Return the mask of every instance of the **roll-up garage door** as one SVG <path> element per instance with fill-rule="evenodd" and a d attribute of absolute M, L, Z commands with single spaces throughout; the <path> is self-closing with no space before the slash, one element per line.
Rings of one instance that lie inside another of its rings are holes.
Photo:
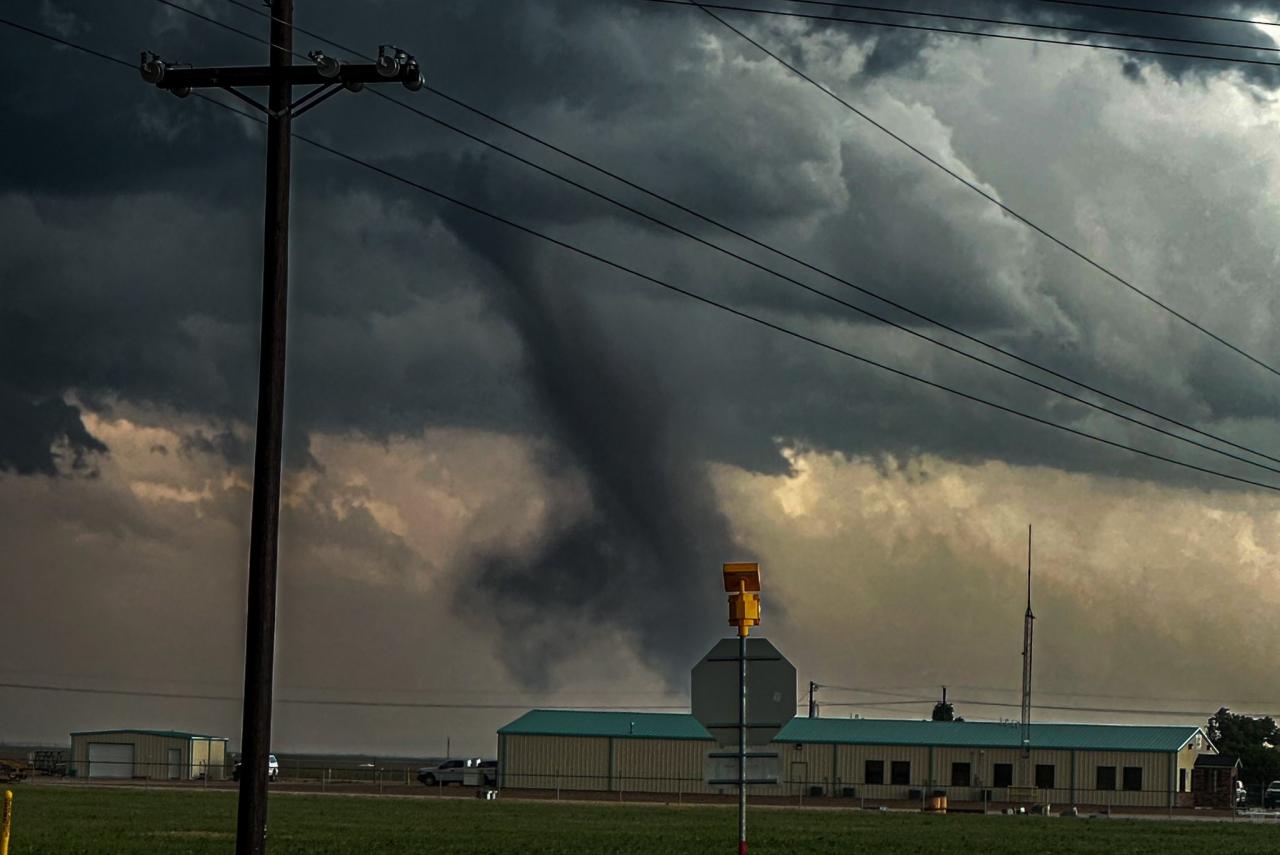
<path fill-rule="evenodd" d="M 134 746 L 130 744 L 88 743 L 88 778 L 131 778 L 133 774 Z"/>

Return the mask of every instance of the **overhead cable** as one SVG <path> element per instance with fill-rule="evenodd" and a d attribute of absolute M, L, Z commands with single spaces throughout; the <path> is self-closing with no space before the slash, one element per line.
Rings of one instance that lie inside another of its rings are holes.
<path fill-rule="evenodd" d="M 645 2 L 663 2 L 699 9 L 722 25 L 790 71 L 856 115 L 987 200 L 1017 220 L 1087 264 L 1208 337 L 1280 378 L 1280 370 L 1244 350 L 1138 286 L 1036 223 L 889 128 L 764 45 L 708 8 L 708 4 L 686 0 L 645 0 Z"/>
<path fill-rule="evenodd" d="M 636 215 L 823 298 L 968 359 L 1078 403 L 1172 438 L 1273 473 L 1280 473 L 1277 469 L 1194 440 L 1080 397 L 957 348 L 858 306 L 848 303 L 718 245 L 604 194 L 384 93 L 375 92 L 379 97 L 401 108 Z M 1117 396 L 933 318 L 766 243 L 599 166 L 431 86 L 426 86 L 427 91 L 595 171 L 725 231 L 861 293 L 982 346 L 1106 398 L 1210 439 L 1277 463 L 1280 459 Z M 353 50 L 318 34 L 307 32 L 312 36 L 349 52 Z M 226 1 L 266 17 L 273 17 L 236 0 Z"/>
<path fill-rule="evenodd" d="M 276 698 L 275 703 L 287 705 L 421 709 L 476 710 L 526 710 L 531 707 L 529 703 L 477 703 L 388 701 L 287 698 Z M 62 693 L 140 697 L 158 699 L 239 702 L 243 699 L 238 695 L 221 695 L 124 689 L 112 689 L 43 684 L 0 682 L 0 689 L 5 689 Z M 546 708 L 570 708 L 600 710 L 657 711 L 686 710 L 688 705 L 605 705 L 581 704 L 540 704 Z"/>
<path fill-rule="evenodd" d="M 1109 439 L 1001 404 L 856 353 L 647 274 L 626 265 L 483 208 L 294 131 L 292 136 L 307 145 L 527 235 L 541 240 L 650 284 L 735 316 L 756 325 L 819 348 L 825 351 L 1025 420 L 1118 449 L 1201 473 L 1279 493 L 1280 487 L 1222 472 Z M 240 116 L 261 123 L 262 119 L 208 97 L 206 100 Z M 112 62 L 132 68 L 131 64 L 109 56 Z M 26 27 L 18 27 L 37 35 L 46 35 Z M 0 24 L 11 24 L 6 19 L 0 19 Z"/>
<path fill-rule="evenodd" d="M 1173 51 L 1122 45 L 1114 45 L 976 30 L 967 30 L 921 24 L 912 24 L 860 18 L 854 18 L 721 3 L 706 3 L 701 0 L 642 0 L 646 2 L 678 6 L 695 6 L 704 10 L 734 11 L 781 17 L 934 33 L 1080 48 L 1147 55 L 1165 56 L 1246 65 L 1280 67 L 1280 61 Z M 1250 46 L 1254 51 L 1260 48 Z"/>
<path fill-rule="evenodd" d="M 1057 32 L 1098 35 L 1149 41 L 1156 41 L 1212 47 L 1267 52 L 1280 52 L 1280 47 L 1217 41 L 1121 31 L 1077 27 L 998 18 L 994 18 L 852 3 L 829 0 L 780 0 L 789 3 L 814 6 L 842 8 L 913 17 L 933 18 Z M 1087 47 L 1099 47 L 1091 43 L 1082 43 Z M 974 33 L 989 35 L 996 34 Z"/>
<path fill-rule="evenodd" d="M 1122 6 L 1079 0 L 1024 0 L 1024 2 L 1035 2 L 1060 6 L 1079 7 L 1156 16 L 1163 16 L 1263 26 L 1280 26 L 1277 22 L 1202 13 L 1195 13 L 1157 8 Z"/>

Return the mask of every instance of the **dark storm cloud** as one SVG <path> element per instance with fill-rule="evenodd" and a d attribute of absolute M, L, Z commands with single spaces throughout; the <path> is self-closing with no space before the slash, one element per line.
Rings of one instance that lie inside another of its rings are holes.
<path fill-rule="evenodd" d="M 796 82 L 709 19 L 689 10 L 569 2 L 519 3 L 501 17 L 476 4 L 430 8 L 389 3 L 378 16 L 352 16 L 342 4 L 307 6 L 305 24 L 356 46 L 376 45 L 390 20 L 397 40 L 426 57 L 432 83 L 536 129 L 710 213 L 823 260 L 823 264 L 950 322 L 1032 347 L 1063 347 L 1059 327 L 1021 328 L 1045 286 L 1039 253 L 975 199 L 938 190 L 945 181 L 860 132 L 852 135 L 819 94 Z M 23 119 L 24 134 L 6 135 L 6 151 L 24 168 L 6 174 L 16 195 L 4 219 L 23 236 L 3 259 L 5 280 L 21 284 L 6 297 L 2 362 L 30 394 L 116 394 L 225 418 L 251 419 L 256 346 L 259 140 L 257 130 L 190 100 L 180 101 L 149 89 L 131 74 L 15 36 L 5 106 Z M 485 245 L 454 246 L 433 202 L 299 147 L 295 208 L 290 448 L 302 448 L 309 430 L 354 428 L 377 436 L 413 430 L 427 422 L 531 428 L 540 417 L 523 391 L 502 380 L 517 362 L 509 312 L 488 313 L 483 304 L 505 279 L 484 274 Z M 624 259 L 637 246 L 675 280 L 790 318 L 851 320 L 847 312 L 792 293 L 762 274 L 682 245 L 650 226 L 368 98 L 343 96 L 308 116 L 298 127 L 370 156 L 384 155 L 401 171 L 546 229 L 616 221 L 649 236 L 642 243 L 616 229 L 594 247 Z M 261 47 L 152 3 L 32 6 L 30 14 L 122 56 L 141 42 L 181 61 L 256 61 Z M 719 438 L 705 440 L 707 453 L 771 470 L 781 461 L 764 450 L 775 436 L 824 437 L 849 450 L 874 450 L 920 430 L 897 422 L 889 406 L 851 429 L 841 405 L 818 404 L 807 412 L 779 403 L 768 430 L 712 415 Z M 872 50 L 858 74 L 861 81 L 903 72 L 922 43 L 894 30 L 827 28 Z M 904 401 L 903 419 L 925 402 L 896 381 L 869 380 L 862 399 Z M 976 415 L 972 426 L 925 445 L 1004 449 L 989 443 L 986 417 Z M 687 369 L 656 355 L 673 379 L 666 392 L 674 419 L 689 411 Z M 814 401 L 818 387 L 763 367 L 780 402 L 799 389 Z M 204 4 L 203 11 L 257 32 L 262 20 L 229 6 Z M 1241 390 L 1230 414 L 1271 413 L 1271 397 Z M 749 388 L 756 373 L 737 365 L 721 365 L 717 388 Z M 768 44 L 798 45 L 800 38 L 741 15 Z M 53 86 L 20 70 L 53 57 Z M 1200 377 L 1232 372 L 1216 354 L 1194 368 Z M 714 332 L 686 330 L 713 339 L 736 334 L 734 322 L 713 319 Z M 1069 321 L 1088 324 L 1093 307 L 1069 305 Z M 640 346 L 624 338 L 610 343 L 630 361 Z M 1019 270 L 1023 283 L 997 282 L 999 270 Z M 85 99 L 85 69 L 95 74 L 95 98 Z M 812 419 L 814 410 L 831 412 L 834 425 Z M 1088 372 L 1114 367 L 1082 358 Z M 1047 9 L 1023 14 L 1085 15 Z M 77 210 L 48 198 L 76 199 Z"/>
<path fill-rule="evenodd" d="M 993 459 L 1180 482 L 1177 472 L 1072 440 L 767 332 L 512 233 L 298 144 L 295 174 L 288 416 L 290 464 L 300 465 L 311 434 L 418 435 L 426 426 L 463 425 L 553 439 L 545 467 L 580 473 L 589 507 L 553 506 L 548 530 L 527 551 L 478 553 L 456 605 L 521 631 L 530 643 L 506 651 L 513 670 L 535 683 L 578 639 L 551 634 L 575 621 L 620 626 L 669 677 L 684 669 L 694 627 L 713 626 L 715 565 L 739 554 L 706 474 L 708 460 L 776 474 L 789 466 L 778 446 L 792 444 L 890 460 L 925 452 L 963 461 Z M 423 58 L 430 82 L 640 181 L 942 319 L 1209 424 L 1225 416 L 1255 419 L 1265 435 L 1276 398 L 1219 351 L 1176 334 L 1129 304 L 1104 303 L 1082 270 L 864 125 L 694 10 L 568 1 L 491 4 L 379 4 L 376 14 L 354 14 L 349 4 L 305 5 L 298 22 L 368 51 L 392 39 Z M 261 131 L 197 102 L 154 92 L 133 75 L 6 32 L 0 71 L 15 82 L 0 99 L 17 132 L 4 135 L 0 219 L 8 240 L 0 254 L 0 378 L 28 408 L 0 429 L 7 467 L 49 472 L 29 451 L 39 441 L 99 451 L 60 396 L 147 403 L 205 417 L 213 424 L 252 421 L 256 372 L 261 200 Z M 1142 435 L 965 365 L 665 232 L 367 97 L 343 94 L 301 120 L 297 129 L 560 237 L 816 336 L 1008 404 L 1128 441 Z M 1090 218 L 1069 205 L 1074 196 L 1137 173 L 1109 140 L 1087 148 L 1100 123 L 1091 100 L 1055 100 L 1027 127 L 1003 127 L 1008 111 L 880 88 L 904 80 L 928 82 L 916 60 L 926 46 L 952 50 L 965 39 L 843 27 L 795 29 L 753 18 L 743 24 L 860 103 L 869 102 L 928 150 L 975 169 L 976 180 L 1071 225 Z M 261 62 L 262 48 L 148 3 L 62 4 L 55 20 L 95 46 L 129 58 L 143 46 L 189 62 Z M 1214 259 L 1243 257 L 1228 202 L 1211 209 L 1206 229 L 1160 173 L 1147 172 L 1132 193 L 1207 248 L 1183 264 L 1213 282 Z M 188 451 L 211 450 L 247 466 L 249 449 L 232 431 L 190 436 Z M 542 153 L 424 94 L 413 101 L 537 157 Z M 201 9 L 260 33 L 262 20 L 212 2 Z M 1196 306 L 1230 330 L 1232 293 Z M 712 230 L 623 190 L 616 193 L 707 235 Z M 772 258 L 770 264 L 862 304 L 854 294 Z M 1231 278 L 1268 282 L 1268 264 L 1239 262 Z M 1116 95 L 1140 87 L 1116 73 Z M 51 78 L 28 73 L 38 62 L 52 63 Z M 1248 341 L 1266 345 L 1270 333 L 1253 329 Z M 389 544 L 385 564 L 407 563 Z M 1019 151 L 1037 155 L 1020 174 Z M 547 159 L 579 178 L 585 171 Z"/>
<path fill-rule="evenodd" d="M 108 447 L 90 434 L 85 428 L 79 408 L 55 398 L 31 399 L 6 383 L 0 382 L 0 413 L 4 413 L 3 428 L 0 432 L 0 470 L 7 470 L 26 475 L 34 474 L 53 475 L 58 471 L 55 446 L 62 446 L 69 458 L 66 462 L 72 471 L 83 472 L 90 470 L 92 453 L 106 453 Z"/>

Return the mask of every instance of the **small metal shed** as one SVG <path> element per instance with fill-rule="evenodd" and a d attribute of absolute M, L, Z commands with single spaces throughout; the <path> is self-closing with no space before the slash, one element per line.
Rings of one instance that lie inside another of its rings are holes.
<path fill-rule="evenodd" d="M 72 745 L 69 774 L 81 777 L 103 779 L 196 780 L 206 777 L 210 780 L 223 780 L 226 776 L 226 738 L 182 731 L 137 729 L 112 729 L 71 733 Z"/>

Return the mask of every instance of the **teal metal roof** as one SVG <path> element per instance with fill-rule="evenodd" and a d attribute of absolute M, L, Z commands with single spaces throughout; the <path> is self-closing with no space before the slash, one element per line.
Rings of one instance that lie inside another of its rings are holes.
<path fill-rule="evenodd" d="M 807 743 L 836 743 L 988 748 L 1017 748 L 1021 746 L 1019 725 L 989 722 L 946 722 L 868 719 L 804 718 L 796 717 L 776 736 L 776 741 Z M 1199 731 L 1196 726 L 1151 726 L 1096 724 L 1034 724 L 1030 726 L 1031 747 L 1040 749 L 1113 750 L 1169 752 L 1180 750 Z"/>
<path fill-rule="evenodd" d="M 1020 748 L 1020 729 L 1017 723 L 971 722 L 945 722 L 873 719 L 803 718 L 793 718 L 775 738 L 775 742 L 987 748 Z M 562 710 L 532 710 L 499 730 L 500 734 L 618 737 L 708 740 L 712 737 L 690 714 Z M 1088 724 L 1031 724 L 1031 747 L 1041 749 L 1173 752 L 1180 749 L 1200 731 L 1196 726 L 1155 726 Z"/>
<path fill-rule="evenodd" d="M 227 738 L 202 734 L 169 730 L 137 729 L 110 729 L 108 730 L 99 730 L 72 732 L 69 736 L 106 735 L 120 735 L 133 734 L 186 739 L 207 739 L 219 741 L 227 741 Z"/>
<path fill-rule="evenodd" d="M 562 710 L 532 710 L 499 730 L 498 734 L 584 736 L 710 740 L 710 735 L 692 715 L 660 713 Z"/>

